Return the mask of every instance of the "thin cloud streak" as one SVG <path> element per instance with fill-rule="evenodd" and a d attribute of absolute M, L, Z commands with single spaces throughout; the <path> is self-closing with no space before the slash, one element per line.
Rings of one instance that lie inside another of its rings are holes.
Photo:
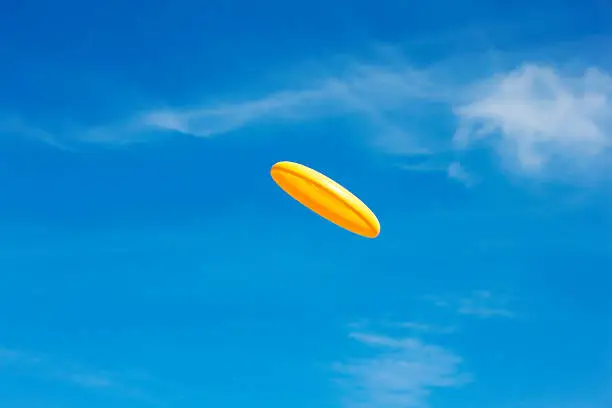
<path fill-rule="evenodd" d="M 469 297 L 460 298 L 458 312 L 459 314 L 476 316 L 483 318 L 498 317 L 515 318 L 516 314 L 507 308 L 508 301 L 507 297 L 495 296 L 489 291 L 476 291 Z"/>
<path fill-rule="evenodd" d="M 40 375 L 57 380 L 91 388 L 102 388 L 111 387 L 116 385 L 110 374 L 98 371 L 87 370 L 72 363 L 56 361 L 48 357 L 33 354 L 18 350 L 0 347 L 0 367 L 8 368 L 13 367 L 18 367 L 27 369 L 35 375 Z"/>
<path fill-rule="evenodd" d="M 385 114 L 401 107 L 412 101 L 429 100 L 436 97 L 430 93 L 433 89 L 427 74 L 407 66 L 397 68 L 357 63 L 340 74 L 312 81 L 316 84 L 306 88 L 274 92 L 257 99 L 248 100 L 197 109 L 169 109 L 145 113 L 133 119 L 132 126 L 137 127 L 157 128 L 202 137 L 207 137 L 225 134 L 249 126 L 262 123 L 293 123 L 347 115 L 357 116 L 369 124 L 386 139 L 395 139 L 399 142 L 407 144 L 406 133 L 402 126 L 388 119 Z M 424 148 L 410 147 L 412 152 Z"/>
<path fill-rule="evenodd" d="M 480 318 L 491 318 L 495 317 L 512 318 L 518 317 L 516 313 L 509 308 L 510 301 L 508 297 L 494 294 L 492 292 L 483 290 L 476 290 L 465 296 L 445 296 L 427 295 L 422 298 L 436 307 L 448 309 L 460 315 L 472 316 Z"/>
<path fill-rule="evenodd" d="M 132 399 L 155 406 L 161 406 L 165 405 L 161 399 L 148 392 L 147 383 L 153 379 L 146 381 L 142 378 L 132 378 L 121 373 L 95 369 L 63 359 L 59 359 L 15 349 L 0 347 L 0 369 L 11 372 L 17 370 L 34 378 L 44 378 L 54 381 L 71 385 L 94 392 L 100 392 L 126 399 Z"/>
<path fill-rule="evenodd" d="M 448 326 L 441 326 L 429 324 L 425 324 L 416 322 L 409 321 L 405 322 L 394 323 L 393 326 L 400 328 L 412 330 L 412 331 L 430 334 L 448 334 L 453 333 L 457 330 L 456 327 Z"/>

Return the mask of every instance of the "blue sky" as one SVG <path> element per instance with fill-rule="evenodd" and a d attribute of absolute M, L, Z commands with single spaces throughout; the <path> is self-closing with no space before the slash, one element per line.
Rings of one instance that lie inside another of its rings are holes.
<path fill-rule="evenodd" d="M 612 405 L 612 277 L 612 171 L 612 62 L 610 58 L 612 10 L 605 1 L 402 1 L 257 1 L 90 2 L 35 1 L 3 3 L 0 21 L 0 187 L 0 406 L 8 408 L 286 407 L 355 408 L 604 408 Z M 350 188 L 377 213 L 383 229 L 378 239 L 357 237 L 314 215 L 285 195 L 269 178 L 270 165 L 283 160 L 297 161 L 323 172 Z"/>

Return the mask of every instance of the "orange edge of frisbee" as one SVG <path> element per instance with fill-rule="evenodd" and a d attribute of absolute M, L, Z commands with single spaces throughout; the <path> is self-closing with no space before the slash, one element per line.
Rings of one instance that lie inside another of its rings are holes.
<path fill-rule="evenodd" d="M 368 238 L 376 238 L 380 232 L 380 224 L 374 213 L 357 197 L 341 185 L 323 174 L 301 164 L 287 161 L 283 161 L 273 165 L 270 172 L 273 179 L 287 194 L 320 216 L 349 231 Z M 360 223 L 356 223 L 320 204 L 314 200 L 302 194 L 299 188 L 292 188 L 294 184 L 289 181 L 285 183 L 278 180 L 275 176 L 275 172 L 298 178 L 322 190 L 344 206 L 359 218 Z"/>

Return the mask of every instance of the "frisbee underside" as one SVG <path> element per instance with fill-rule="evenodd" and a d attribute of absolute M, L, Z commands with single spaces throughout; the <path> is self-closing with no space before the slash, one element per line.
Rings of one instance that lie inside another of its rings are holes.
<path fill-rule="evenodd" d="M 322 217 L 354 233 L 370 238 L 376 238 L 380 232 L 380 224 L 373 212 L 358 198 L 342 186 L 326 176 L 305 166 L 291 162 L 279 162 L 272 167 L 271 172 L 272 178 L 286 193 L 299 202 Z"/>

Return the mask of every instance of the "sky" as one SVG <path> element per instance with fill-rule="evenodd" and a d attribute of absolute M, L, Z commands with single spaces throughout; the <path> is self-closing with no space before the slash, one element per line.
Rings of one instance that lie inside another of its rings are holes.
<path fill-rule="evenodd" d="M 4 408 L 239 408 L 603 408 L 612 406 L 612 61 L 612 4 L 604 0 L 430 1 L 324 1 L 232 0 L 116 1 L 5 1 L 0 8 L 0 404 Z M 376 213 L 382 226 L 379 238 L 367 239 L 338 228 L 292 200 L 270 180 L 270 166 L 284 160 L 300 162 L 328 175 L 355 193 Z"/>

